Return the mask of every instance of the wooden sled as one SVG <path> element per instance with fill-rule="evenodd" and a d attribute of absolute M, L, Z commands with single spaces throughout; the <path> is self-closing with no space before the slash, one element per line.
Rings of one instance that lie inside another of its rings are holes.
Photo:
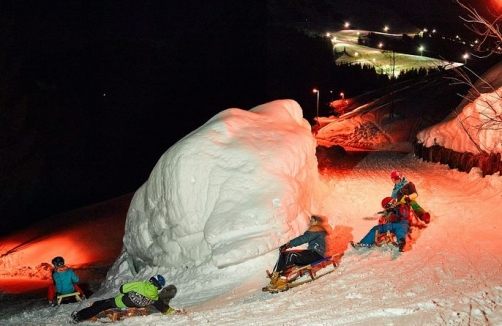
<path fill-rule="evenodd" d="M 59 306 L 60 306 L 64 298 L 70 298 L 74 297 L 77 302 L 81 302 L 82 300 L 82 298 L 79 292 L 71 292 L 73 293 L 63 294 L 58 294 L 56 297 L 58 307 Z"/>
<path fill-rule="evenodd" d="M 92 321 L 97 322 L 101 318 L 107 318 L 111 320 L 111 322 L 119 321 L 123 319 L 128 317 L 145 316 L 149 314 L 146 308 L 115 308 L 106 310 L 91 318 Z"/>
<path fill-rule="evenodd" d="M 319 260 L 307 265 L 301 266 L 291 266 L 285 270 L 284 275 L 287 279 L 287 285 L 282 289 L 275 289 L 268 287 L 261 288 L 265 292 L 276 293 L 286 291 L 291 288 L 307 283 L 311 282 L 317 279 L 334 271 L 338 266 L 338 262 L 334 259 L 342 254 L 336 254 Z M 335 268 L 324 273 L 319 273 L 319 271 L 329 266 L 331 265 Z M 310 276 L 307 280 L 296 282 L 294 281 L 299 278 L 306 275 Z M 271 278 L 272 274 L 267 269 L 266 273 L 268 278 Z"/>

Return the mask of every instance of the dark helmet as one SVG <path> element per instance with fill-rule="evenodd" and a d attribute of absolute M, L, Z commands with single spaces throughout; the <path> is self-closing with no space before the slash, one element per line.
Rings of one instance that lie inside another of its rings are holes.
<path fill-rule="evenodd" d="M 313 220 L 318 223 L 322 223 L 323 221 L 324 220 L 320 217 L 315 215 L 312 215 L 310 219 Z"/>
<path fill-rule="evenodd" d="M 382 208 L 386 209 L 390 208 L 395 207 L 397 203 L 396 199 L 392 198 L 393 197 L 386 197 L 381 201 Z"/>
<path fill-rule="evenodd" d="M 149 282 L 156 286 L 158 290 L 162 289 L 162 288 L 165 284 L 165 278 L 161 275 L 160 274 L 155 277 L 153 275 L 149 280 Z"/>
<path fill-rule="evenodd" d="M 59 267 L 63 266 L 65 263 L 63 257 L 59 256 L 55 257 L 52 261 L 52 263 L 56 268 Z"/>

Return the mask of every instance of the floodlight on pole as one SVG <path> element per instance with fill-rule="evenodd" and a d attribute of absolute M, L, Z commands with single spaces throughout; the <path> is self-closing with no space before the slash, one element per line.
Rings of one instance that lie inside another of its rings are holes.
<path fill-rule="evenodd" d="M 317 94 L 316 111 L 316 119 L 318 122 L 319 112 L 319 93 L 320 93 L 318 89 L 313 89 L 313 92 Z"/>

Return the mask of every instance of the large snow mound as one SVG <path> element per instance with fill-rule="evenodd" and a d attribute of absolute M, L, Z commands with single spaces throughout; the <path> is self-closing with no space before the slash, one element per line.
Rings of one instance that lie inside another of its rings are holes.
<path fill-rule="evenodd" d="M 143 266 L 176 267 L 195 267 L 208 262 L 219 268 L 240 263 L 268 253 L 279 245 L 304 231 L 309 216 L 313 209 L 314 190 L 318 182 L 317 161 L 315 154 L 316 142 L 297 102 L 290 100 L 278 100 L 258 106 L 248 111 L 236 108 L 224 110 L 170 148 L 159 160 L 146 183 L 135 193 L 128 212 L 124 240 L 124 252 L 130 265 L 137 271 Z"/>

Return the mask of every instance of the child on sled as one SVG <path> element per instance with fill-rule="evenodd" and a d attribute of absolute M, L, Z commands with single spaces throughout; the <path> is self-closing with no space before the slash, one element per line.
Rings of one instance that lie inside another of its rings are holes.
<path fill-rule="evenodd" d="M 52 261 L 54 268 L 52 274 L 53 284 L 49 285 L 47 297 L 49 301 L 49 306 L 53 307 L 57 305 L 56 295 L 60 295 L 69 294 L 75 292 L 79 292 L 81 299 L 85 299 L 84 293 L 78 285 L 79 279 L 72 269 L 68 268 L 65 264 L 63 257 L 57 255 Z"/>
<path fill-rule="evenodd" d="M 327 233 L 326 229 L 322 225 L 322 218 L 315 216 L 311 216 L 308 230 L 302 235 L 291 240 L 280 247 L 280 255 L 275 270 L 270 276 L 270 284 L 264 289 L 281 291 L 287 288 L 287 277 L 285 276 L 285 272 L 290 265 L 306 265 L 321 259 L 323 258 L 326 250 L 326 242 L 325 240 Z M 307 243 L 308 245 L 306 250 L 286 250 L 289 248 L 298 246 L 303 244 Z"/>
<path fill-rule="evenodd" d="M 423 209 L 417 202 L 418 193 L 414 184 L 414 183 L 406 179 L 406 178 L 399 170 L 395 170 L 391 172 L 391 180 L 393 181 L 394 185 L 392 192 L 391 197 L 397 200 L 398 203 L 405 203 L 406 198 L 410 200 L 409 204 L 410 204 L 418 218 L 428 224 L 430 223 L 430 214 Z"/>
<path fill-rule="evenodd" d="M 409 220 L 410 215 L 409 208 L 409 201 L 405 204 L 399 204 L 393 197 L 387 197 L 382 200 L 381 204 L 384 209 L 383 214 L 379 221 L 379 224 L 375 226 L 363 237 L 361 241 L 357 243 L 351 242 L 351 245 L 355 248 L 370 248 L 375 244 L 377 232 L 380 234 L 385 234 L 389 231 L 396 236 L 398 249 L 402 252 L 406 243 L 406 236 L 410 229 Z"/>
<path fill-rule="evenodd" d="M 176 288 L 171 285 L 169 289 L 170 293 L 164 293 L 167 288 L 163 288 L 166 282 L 162 275 L 157 275 L 156 277 L 152 276 L 147 282 L 137 281 L 124 284 L 120 287 L 120 294 L 111 298 L 94 302 L 92 305 L 79 311 L 75 311 L 70 315 L 75 324 L 90 318 L 98 314 L 103 311 L 114 308 L 140 308 L 152 305 L 158 310 L 164 314 L 172 314 L 175 310 L 169 306 L 169 302 L 176 293 Z"/>

